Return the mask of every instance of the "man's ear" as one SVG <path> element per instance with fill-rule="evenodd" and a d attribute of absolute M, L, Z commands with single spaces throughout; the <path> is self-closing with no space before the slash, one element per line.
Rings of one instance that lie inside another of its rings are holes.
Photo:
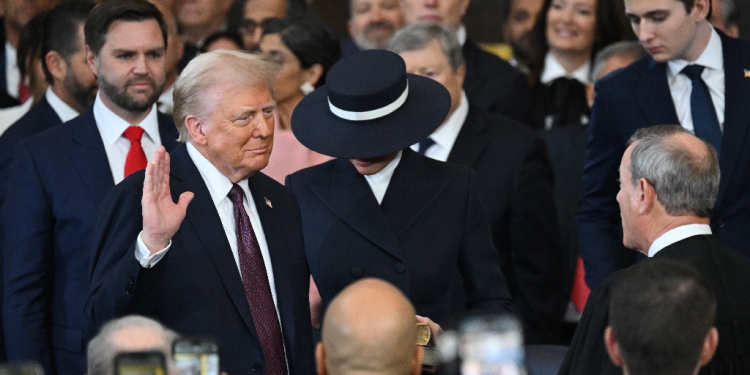
<path fill-rule="evenodd" d="M 197 145 L 206 145 L 206 135 L 205 126 L 203 122 L 193 115 L 190 115 L 185 118 L 184 124 L 187 130 L 190 135 L 192 142 Z"/>
<path fill-rule="evenodd" d="M 52 76 L 55 81 L 63 81 L 67 73 L 67 64 L 62 56 L 56 51 L 49 51 L 44 57 L 47 69 Z"/>
<path fill-rule="evenodd" d="M 700 357 L 699 364 L 698 362 L 699 367 L 702 367 L 708 363 L 712 358 L 718 345 L 719 339 L 718 331 L 715 327 L 711 327 L 704 340 L 703 346 Z"/>
<path fill-rule="evenodd" d="M 98 73 L 96 63 L 95 57 L 90 48 L 87 44 L 86 46 L 87 64 L 92 73 L 95 77 L 98 77 Z"/>
<path fill-rule="evenodd" d="M 639 205 L 638 210 L 638 214 L 645 214 L 651 211 L 654 207 L 657 202 L 656 192 L 653 186 L 644 178 L 640 178 L 637 184 L 638 188 L 636 192 Z"/>
<path fill-rule="evenodd" d="M 619 345 L 616 340 L 612 327 L 608 326 L 605 330 L 604 337 L 605 345 L 609 356 L 612 362 L 618 367 L 623 367 L 623 361 Z"/>
<path fill-rule="evenodd" d="M 327 375 L 327 372 L 325 364 L 325 354 L 322 342 L 319 342 L 316 347 L 315 353 L 316 365 L 316 370 L 319 375 Z"/>

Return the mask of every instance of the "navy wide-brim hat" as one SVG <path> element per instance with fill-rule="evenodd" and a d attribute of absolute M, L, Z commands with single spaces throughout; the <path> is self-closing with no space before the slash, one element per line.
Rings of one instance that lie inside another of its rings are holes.
<path fill-rule="evenodd" d="M 449 93 L 441 84 L 431 79 L 406 73 L 406 67 L 402 58 L 391 52 L 380 50 L 372 50 L 359 52 L 338 62 L 331 68 L 326 77 L 326 84 L 305 97 L 296 107 L 291 117 L 291 127 L 296 138 L 309 149 L 328 156 L 351 159 L 361 159 L 382 156 L 404 149 L 426 138 L 444 121 L 450 108 L 451 100 Z"/>

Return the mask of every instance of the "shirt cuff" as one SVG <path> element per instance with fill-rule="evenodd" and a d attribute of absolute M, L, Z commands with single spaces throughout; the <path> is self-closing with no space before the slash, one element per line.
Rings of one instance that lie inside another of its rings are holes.
<path fill-rule="evenodd" d="M 135 258 L 140 264 L 143 268 L 151 268 L 161 260 L 171 246 L 171 239 L 165 248 L 151 255 L 148 249 L 143 241 L 141 237 L 141 233 L 138 234 L 137 240 L 137 244 L 135 252 Z"/>

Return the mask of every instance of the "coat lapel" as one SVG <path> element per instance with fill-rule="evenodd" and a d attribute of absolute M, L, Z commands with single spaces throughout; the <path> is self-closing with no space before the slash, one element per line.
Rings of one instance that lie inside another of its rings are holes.
<path fill-rule="evenodd" d="M 390 225 L 383 214 L 383 211 L 374 196 L 370 187 L 365 178 L 360 175 L 347 159 L 337 159 L 333 175 L 332 182 L 318 185 L 312 185 L 311 189 L 321 202 L 336 215 L 339 219 L 361 235 L 374 243 L 398 259 L 403 260 L 398 242 Z"/>
<path fill-rule="evenodd" d="M 679 121 L 671 94 L 667 79 L 666 64 L 655 62 L 652 58 L 647 57 L 648 68 L 638 81 L 638 100 L 643 114 L 648 120 L 648 124 L 654 125 L 661 124 L 679 124 Z M 647 124 L 633 124 L 632 131 L 640 127 L 647 126 Z M 630 137 L 629 133 L 626 137 Z"/>
<path fill-rule="evenodd" d="M 739 157 L 742 153 L 742 148 L 747 142 L 747 132 L 750 127 L 750 109 L 748 105 L 750 101 L 750 78 L 746 78 L 746 73 L 750 68 L 750 57 L 743 46 L 738 46 L 738 42 L 720 32 L 723 50 L 725 81 L 725 115 L 722 142 L 722 152 L 720 158 L 721 180 L 719 193 L 715 207 L 719 206 L 732 176 L 734 167 L 740 165 Z"/>
<path fill-rule="evenodd" d="M 187 210 L 186 219 L 200 240 L 203 248 L 208 254 L 230 297 L 252 334 L 257 337 L 249 306 L 245 294 L 241 278 L 217 211 L 207 187 L 201 175 L 190 158 L 185 145 L 179 145 L 172 154 L 171 170 L 170 174 L 173 178 L 172 194 L 174 202 L 178 200 L 181 193 L 191 190 L 195 195 Z"/>
<path fill-rule="evenodd" d="M 409 148 L 403 151 L 401 160 L 392 177 L 381 206 L 386 217 L 390 223 L 396 236 L 400 236 L 425 210 L 439 195 L 447 185 L 447 180 L 430 181 L 427 177 L 424 164 L 424 157 L 420 156 Z"/>
<path fill-rule="evenodd" d="M 448 162 L 467 166 L 474 166 L 477 162 L 487 146 L 487 139 L 482 137 L 482 133 L 487 125 L 483 117 L 479 116 L 479 110 L 474 107 L 470 107 L 467 117 L 459 133 L 447 159 Z"/>
<path fill-rule="evenodd" d="M 172 116 L 166 115 L 160 112 L 157 112 L 157 117 L 159 128 L 161 143 L 169 153 L 176 148 L 180 144 L 177 140 L 179 134 L 175 125 L 174 120 Z"/>
<path fill-rule="evenodd" d="M 83 182 L 84 188 L 88 191 L 94 202 L 97 208 L 111 188 L 114 187 L 114 181 L 104 146 L 93 115 L 93 110 L 91 107 L 89 110 L 69 123 L 72 129 L 72 143 L 70 152 L 72 160 Z"/>

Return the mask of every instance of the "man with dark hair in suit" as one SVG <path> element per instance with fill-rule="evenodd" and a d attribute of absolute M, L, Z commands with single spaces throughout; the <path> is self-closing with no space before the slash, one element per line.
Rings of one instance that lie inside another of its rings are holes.
<path fill-rule="evenodd" d="M 198 56 L 189 63 L 176 81 L 174 114 L 182 143 L 169 156 L 161 146 L 144 172 L 135 173 L 113 189 L 104 202 L 96 232 L 89 297 L 85 307 L 95 326 L 100 326 L 110 319 L 132 313 L 150 316 L 183 335 L 215 337 L 221 341 L 220 358 L 225 371 L 230 374 L 310 374 L 314 372 L 313 351 L 308 299 L 309 273 L 304 251 L 299 205 L 290 191 L 259 171 L 267 165 L 273 145 L 275 103 L 271 86 L 276 70 L 275 64 L 257 55 L 239 51 L 215 50 Z"/>
<path fill-rule="evenodd" d="M 74 118 L 90 106 L 96 93 L 96 78 L 86 64 L 86 53 L 83 32 L 83 26 L 88 14 L 95 4 L 87 1 L 72 1 L 58 6 L 51 11 L 44 21 L 41 52 L 43 69 L 49 86 L 45 94 L 34 107 L 0 136 L 0 213 L 2 212 L 6 187 L 9 181 L 9 168 L 15 146 L 24 139 Z M 0 214 L 0 251 L 4 240 L 3 220 Z"/>
<path fill-rule="evenodd" d="M 716 314 L 717 302 L 713 289 L 693 267 L 678 261 L 667 259 L 654 259 L 631 267 L 622 273 L 613 285 L 609 311 L 609 324 L 605 331 L 605 344 L 612 362 L 623 369 L 623 375 L 642 375 L 673 374 L 696 375 L 701 367 L 708 363 L 715 352 L 719 339 L 717 330 L 713 325 Z"/>
<path fill-rule="evenodd" d="M 519 316 L 524 323 L 526 343 L 558 343 L 569 288 L 563 282 L 563 256 L 559 243 L 553 195 L 553 176 L 544 141 L 524 125 L 512 119 L 491 114 L 474 106 L 462 89 L 465 67 L 460 45 L 453 33 L 436 24 L 423 23 L 408 26 L 397 33 L 389 43 L 387 49 L 400 55 L 405 61 L 408 72 L 434 79 L 447 88 L 451 97 L 451 106 L 446 120 L 425 140 L 412 146 L 413 150 L 434 159 L 451 162 L 473 168 L 477 174 L 478 190 L 490 217 L 494 244 L 500 255 L 500 265 Z"/>
<path fill-rule="evenodd" d="M 466 65 L 466 71 L 463 87 L 470 102 L 475 106 L 489 112 L 509 117 L 527 124 L 531 124 L 531 94 L 527 77 L 504 60 L 483 50 L 468 38 L 465 28 L 461 21 L 469 6 L 470 0 L 401 0 L 401 7 L 407 25 L 423 22 L 433 22 L 454 29 L 462 47 L 462 51 Z"/>
<path fill-rule="evenodd" d="M 19 46 L 20 37 L 24 27 L 33 17 L 42 12 L 49 9 L 50 4 L 49 0 L 0 0 L 3 12 L 3 16 L 0 22 L 0 40 L 4 44 L 0 50 L 0 89 L 12 98 L 17 100 L 17 104 L 24 102 L 29 96 L 29 88 L 22 80 L 16 59 L 16 51 Z"/>
<path fill-rule="evenodd" d="M 746 344 L 750 339 L 750 302 L 746 297 L 750 284 L 750 259 L 727 247 L 713 235 L 709 222 L 717 199 L 720 177 L 718 156 L 713 147 L 678 125 L 661 125 L 638 130 L 631 138 L 619 168 L 620 188 L 617 197 L 621 213 L 624 245 L 650 258 L 674 259 L 691 265 L 708 281 L 717 297 L 717 312 L 714 324 L 719 334 L 720 339 L 714 358 L 701 370 L 701 374 L 750 374 L 750 347 Z M 590 296 L 559 374 L 619 374 L 620 370 L 609 359 L 602 339 L 608 323 L 611 287 L 624 271 L 616 273 L 602 283 Z"/>
<path fill-rule="evenodd" d="M 248 51 L 257 52 L 259 49 L 259 44 L 265 27 L 271 20 L 288 16 L 297 17 L 305 16 L 307 9 L 307 5 L 304 0 L 235 0 L 230 10 L 228 25 L 230 31 L 239 33 L 243 37 L 244 48 Z"/>
<path fill-rule="evenodd" d="M 166 45 L 166 29 L 160 11 L 144 0 L 112 0 L 95 7 L 84 25 L 88 68 L 97 76 L 100 89 L 93 106 L 76 118 L 23 141 L 16 147 L 3 209 L 5 230 L 4 255 L 5 292 L 4 317 L 5 337 L 10 361 L 38 361 L 48 374 L 84 373 L 86 368 L 84 351 L 88 324 L 82 308 L 88 295 L 90 242 L 101 201 L 108 191 L 128 174 L 145 167 L 149 155 L 162 143 L 171 150 L 176 144 L 177 131 L 171 118 L 157 113 L 154 105 L 164 85 L 164 53 Z M 51 73 L 56 69 L 48 64 Z"/>
<path fill-rule="evenodd" d="M 750 141 L 750 62 L 750 42 L 732 38 L 713 28 L 707 20 L 710 10 L 710 0 L 624 0 L 627 15 L 635 33 L 650 55 L 599 81 L 596 87 L 596 98 L 592 111 L 583 182 L 583 195 L 577 217 L 579 227 L 580 253 L 585 263 L 587 284 L 593 288 L 618 269 L 634 264 L 636 256 L 621 245 L 620 219 L 615 198 L 617 191 L 617 167 L 627 140 L 638 128 L 661 124 L 678 124 L 714 145 L 720 156 L 722 176 L 714 213 L 711 219 L 712 232 L 731 248 L 750 257 L 750 148 L 744 146 Z"/>

